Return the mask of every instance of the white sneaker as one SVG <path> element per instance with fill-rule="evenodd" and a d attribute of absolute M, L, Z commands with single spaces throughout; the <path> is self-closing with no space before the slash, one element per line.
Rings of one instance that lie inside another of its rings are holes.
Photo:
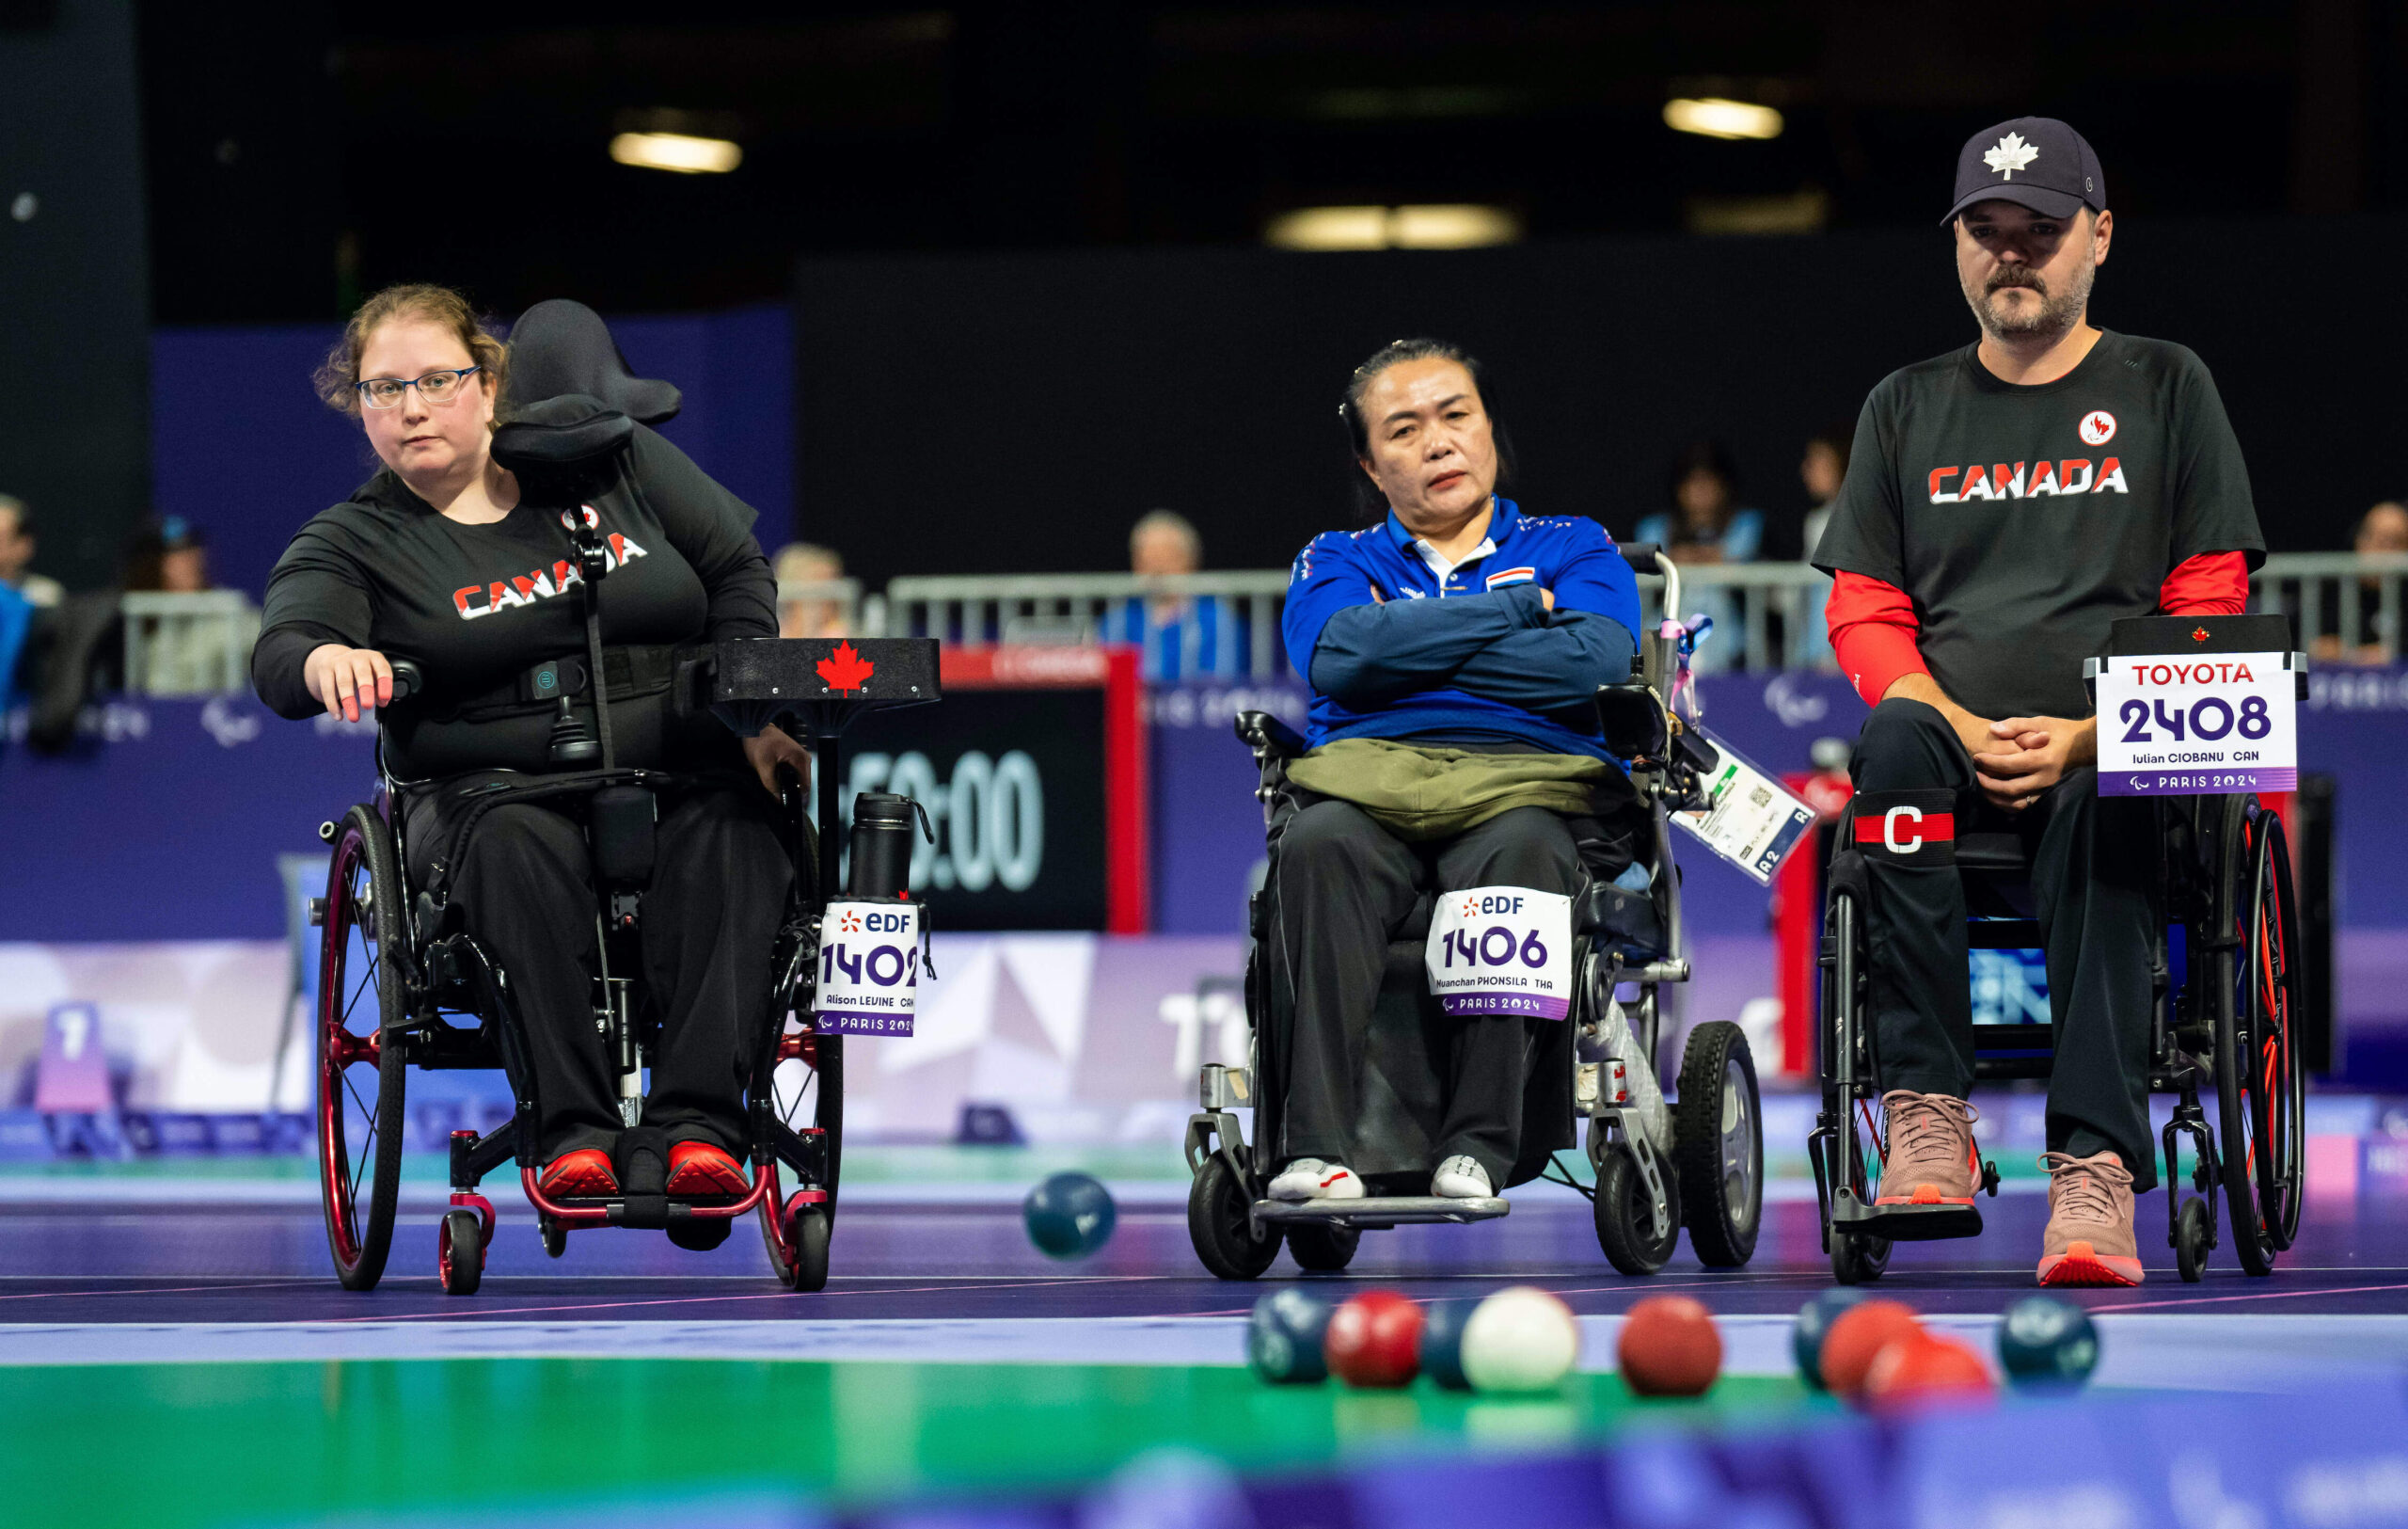
<path fill-rule="evenodd" d="M 1431 1192 L 1437 1197 L 1454 1199 L 1485 1199 L 1494 1197 L 1492 1183 L 1485 1170 L 1470 1155 L 1458 1155 L 1443 1160 L 1434 1177 Z"/>
<path fill-rule="evenodd" d="M 1319 1199 L 1363 1199 L 1366 1193 L 1361 1180 L 1351 1169 L 1316 1158 L 1294 1158 L 1271 1183 L 1267 1191 L 1272 1199 L 1289 1202 L 1302 1202 Z"/>

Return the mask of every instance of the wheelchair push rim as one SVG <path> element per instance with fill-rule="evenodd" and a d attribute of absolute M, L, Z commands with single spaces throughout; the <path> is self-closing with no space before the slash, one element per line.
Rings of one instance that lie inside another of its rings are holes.
<path fill-rule="evenodd" d="M 323 918 L 315 1019 L 320 1175 L 328 1248 L 342 1285 L 363 1291 L 378 1282 L 389 1253 L 402 1152 L 404 1070 L 399 1048 L 384 1043 L 388 1024 L 402 1018 L 401 973 L 387 954 L 400 941 L 399 893 L 389 833 L 372 810 L 356 805 L 347 814 L 337 836 Z"/>
<path fill-rule="evenodd" d="M 2246 878 L 2235 890 L 2232 906 L 2239 943 L 2217 1033 L 2219 1091 L 2225 1129 L 2228 1196 L 2242 1261 L 2255 1273 L 2271 1267 L 2273 1254 L 2289 1248 L 2296 1236 L 2305 1195 L 2305 1077 L 2298 1065 L 2297 1030 L 2301 1018 L 2298 928 L 2286 836 L 2279 817 L 2250 801 L 2239 818 L 2238 859 Z"/>

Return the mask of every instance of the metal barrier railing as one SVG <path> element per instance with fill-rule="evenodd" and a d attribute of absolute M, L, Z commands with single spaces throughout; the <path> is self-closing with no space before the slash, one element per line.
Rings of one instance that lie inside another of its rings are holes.
<path fill-rule="evenodd" d="M 1149 577 L 1122 574 L 904 577 L 888 584 L 885 620 L 891 635 L 934 636 L 950 645 L 974 648 L 1007 643 L 1061 643 L 1085 645 L 1120 640 L 1128 629 L 1132 602 L 1146 602 L 1148 627 L 1181 614 L 1162 607 L 1182 603 L 1186 611 L 1212 604 L 1214 633 L 1235 641 L 1216 641 L 1203 673 L 1228 677 L 1275 678 L 1287 671 L 1278 633 L 1279 610 L 1290 578 L 1286 569 Z"/>
<path fill-rule="evenodd" d="M 130 592 L 122 595 L 124 685 L 129 693 L 166 696 L 206 694 L 248 689 L 248 661 L 260 629 L 261 613 L 240 590 L 216 590 L 192 593 Z"/>
<path fill-rule="evenodd" d="M 2337 552 L 2272 554 L 2252 581 L 2252 611 L 2292 616 L 2303 649 L 2325 662 L 2390 663 L 2400 660 L 2403 581 L 2408 581 L 2408 553 L 2368 554 Z"/>

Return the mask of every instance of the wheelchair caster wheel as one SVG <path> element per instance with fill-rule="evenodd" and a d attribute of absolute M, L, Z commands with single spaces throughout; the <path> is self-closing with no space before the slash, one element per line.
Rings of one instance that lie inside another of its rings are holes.
<path fill-rule="evenodd" d="M 443 1291 L 452 1296 L 464 1296 L 475 1293 L 481 1282 L 484 1255 L 481 1217 L 473 1210 L 456 1209 L 445 1213 L 439 1231 L 438 1271 Z"/>
<path fill-rule="evenodd" d="M 548 1216 L 541 1218 L 540 1230 L 543 1248 L 547 1256 L 557 1259 L 564 1255 L 567 1240 L 566 1229 Z"/>
<path fill-rule="evenodd" d="M 2214 1233 L 2206 1201 L 2198 1198 L 2187 1199 L 2178 1215 L 2174 1239 L 2178 1271 L 2184 1282 L 2196 1282 L 2201 1280 L 2214 1239 Z"/>
<path fill-rule="evenodd" d="M 1879 1279 L 1885 1271 L 1893 1245 L 1889 1239 L 1858 1233 L 1835 1225 L 1830 1230 L 1830 1256 L 1834 1279 L 1843 1286 L 1868 1283 Z"/>
<path fill-rule="evenodd" d="M 1655 1275 L 1671 1256 L 1678 1237 L 1681 1219 L 1676 1179 L 1668 1171 L 1665 1185 L 1674 1202 L 1667 1206 L 1662 1235 L 1656 1233 L 1654 1211 L 1645 1177 L 1623 1149 L 1608 1149 L 1599 1169 L 1592 1207 L 1598 1241 L 1609 1263 L 1621 1274 L 1634 1277 Z"/>
<path fill-rule="evenodd" d="M 814 1204 L 794 1204 L 787 1208 L 783 1249 L 774 1242 L 768 1249 L 782 1284 L 791 1290 L 809 1294 L 824 1289 L 828 1278 L 832 1220 L 824 1206 Z"/>
<path fill-rule="evenodd" d="M 1359 1229 L 1299 1224 L 1289 1227 L 1286 1234 L 1287 1247 L 1300 1268 L 1312 1272 L 1336 1273 L 1345 1269 L 1357 1250 L 1361 1234 Z"/>
<path fill-rule="evenodd" d="M 1250 1280 L 1259 1277 L 1276 1257 L 1283 1236 L 1275 1225 L 1258 1236 L 1252 1228 L 1250 1187 L 1219 1155 L 1207 1156 L 1191 1187 L 1187 1216 L 1192 1243 L 1200 1261 L 1217 1279 Z"/>

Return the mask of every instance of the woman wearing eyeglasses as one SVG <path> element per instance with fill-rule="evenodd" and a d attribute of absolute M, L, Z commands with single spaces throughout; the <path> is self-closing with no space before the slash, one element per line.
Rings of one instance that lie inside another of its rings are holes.
<path fill-rule="evenodd" d="M 621 1127 L 614 1068 L 594 1026 L 590 981 L 597 941 L 590 859 L 577 820 L 540 801 L 499 806 L 476 820 L 455 863 L 443 867 L 463 791 L 505 772 L 561 771 L 550 747 L 556 708 L 524 688 L 547 666 L 587 652 L 567 517 L 521 502 L 519 485 L 490 449 L 509 354 L 455 291 L 413 284 L 381 291 L 359 310 L 316 379 L 327 404 L 357 419 L 382 468 L 347 501 L 313 518 L 295 536 L 272 573 L 251 672 L 261 699 L 283 716 L 359 718 L 393 703 L 391 656 L 417 661 L 426 689 L 381 719 L 387 764 L 397 778 L 438 784 L 405 795 L 404 840 L 414 886 L 440 877 L 469 929 L 503 965 L 528 1036 L 539 1091 L 546 1192 L 578 1197 L 617 1192 L 609 1150 Z M 777 634 L 773 578 L 751 531 L 755 514 L 659 436 L 639 425 L 619 476 L 583 506 L 610 547 L 610 572 L 597 586 L 606 670 L 622 648 L 628 670 L 608 680 L 616 764 L 689 774 L 702 784 L 661 799 L 657 868 L 643 905 L 643 960 L 663 1023 L 642 1123 L 669 1134 L 673 1195 L 743 1192 L 743 1073 L 790 873 L 772 812 L 775 767 L 808 757 L 783 731 L 740 741 L 716 721 L 671 716 L 662 654 L 674 645 Z M 717 1241 L 730 1222 L 705 1219 L 687 1245 Z"/>

